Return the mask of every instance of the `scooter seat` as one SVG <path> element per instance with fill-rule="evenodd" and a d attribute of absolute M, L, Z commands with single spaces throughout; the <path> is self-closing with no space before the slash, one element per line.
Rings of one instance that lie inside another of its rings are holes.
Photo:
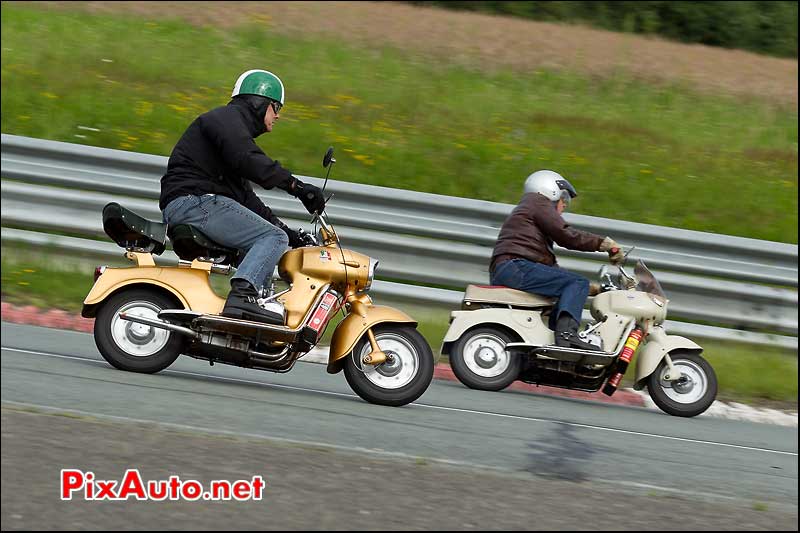
<path fill-rule="evenodd" d="M 464 303 L 470 302 L 479 303 L 495 303 L 520 307 L 538 308 L 539 307 L 549 307 L 555 305 L 556 299 L 533 294 L 503 286 L 473 285 L 468 285 L 463 299 Z"/>
<path fill-rule="evenodd" d="M 219 244 L 209 238 L 194 226 L 184 224 L 170 226 L 167 230 L 174 251 L 180 259 L 191 261 L 198 258 L 213 260 L 214 263 L 224 265 L 238 265 L 240 252 L 236 249 L 229 248 Z"/>
<path fill-rule="evenodd" d="M 120 246 L 124 248 L 133 248 L 159 255 L 166 249 L 166 225 L 161 223 L 148 220 L 112 201 L 105 206 L 102 213 L 103 225 L 104 230 L 109 237 Z"/>

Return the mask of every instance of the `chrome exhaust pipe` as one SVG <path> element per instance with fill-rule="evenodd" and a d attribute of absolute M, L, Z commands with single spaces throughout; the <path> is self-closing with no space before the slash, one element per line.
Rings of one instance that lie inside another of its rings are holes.
<path fill-rule="evenodd" d="M 157 328 L 164 329 L 189 336 L 195 339 L 199 339 L 201 334 L 191 329 L 154 319 L 150 319 L 135 315 L 130 315 L 124 312 L 120 312 L 119 317 L 120 319 L 142 324 Z"/>

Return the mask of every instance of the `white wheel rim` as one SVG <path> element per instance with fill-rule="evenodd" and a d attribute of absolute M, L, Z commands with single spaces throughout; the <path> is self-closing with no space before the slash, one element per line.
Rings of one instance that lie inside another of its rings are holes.
<path fill-rule="evenodd" d="M 119 318 L 119 313 L 124 312 L 131 316 L 139 316 L 156 320 L 161 309 L 153 303 L 145 301 L 135 301 L 126 303 L 115 312 L 111 322 L 111 335 L 117 346 L 127 354 L 138 357 L 144 357 L 152 355 L 162 349 L 170 339 L 170 332 L 166 330 L 125 320 Z"/>
<path fill-rule="evenodd" d="M 465 343 L 462 355 L 464 362 L 471 372 L 483 378 L 492 378 L 500 375 L 508 369 L 510 362 L 510 357 L 508 353 L 505 349 L 505 342 L 499 337 L 493 334 L 483 333 L 469 338 Z"/>
<path fill-rule="evenodd" d="M 412 381 L 419 371 L 420 363 L 420 357 L 414 345 L 406 338 L 400 335 L 391 333 L 376 334 L 376 341 L 379 347 L 387 356 L 387 361 L 377 365 L 361 364 L 362 359 L 372 351 L 370 343 L 365 343 L 359 354 L 353 354 L 358 358 L 354 361 L 370 382 L 383 389 L 397 389 L 405 386 Z"/>
<path fill-rule="evenodd" d="M 703 398 L 709 388 L 708 378 L 704 370 L 698 364 L 693 361 L 685 359 L 673 361 L 673 365 L 679 373 L 681 377 L 677 380 L 667 380 L 663 377 L 669 372 L 669 367 L 665 365 L 659 376 L 659 384 L 667 397 L 676 402 L 682 404 L 692 404 Z"/>

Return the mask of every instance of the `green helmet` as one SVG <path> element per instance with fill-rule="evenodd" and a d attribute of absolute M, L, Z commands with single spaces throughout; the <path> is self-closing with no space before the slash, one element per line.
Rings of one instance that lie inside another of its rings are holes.
<path fill-rule="evenodd" d="M 266 97 L 284 104 L 284 86 L 280 79 L 272 73 L 264 70 L 249 70 L 240 75 L 236 82 L 231 96 L 233 97 L 241 94 L 252 94 Z"/>

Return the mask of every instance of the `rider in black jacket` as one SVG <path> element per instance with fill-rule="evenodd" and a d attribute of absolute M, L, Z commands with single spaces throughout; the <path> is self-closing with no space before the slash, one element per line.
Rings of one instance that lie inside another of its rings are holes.
<path fill-rule="evenodd" d="M 245 255 L 231 281 L 231 289 L 222 315 L 282 324 L 284 320 L 281 305 L 273 301 L 274 309 L 263 309 L 255 303 L 260 289 L 270 277 L 287 243 L 294 248 L 302 244 L 297 232 L 290 229 L 255 195 L 250 181 L 268 189 L 277 187 L 300 199 L 310 214 L 324 210 L 322 191 L 314 185 L 301 182 L 278 162 L 268 157 L 253 140 L 260 135 L 271 131 L 284 101 L 284 89 L 281 80 L 272 73 L 261 70 L 250 70 L 241 75 L 237 81 L 228 105 L 213 109 L 195 119 L 176 144 L 169 159 L 167 171 L 161 180 L 160 205 L 166 224 L 192 224 L 219 244 L 246 251 Z"/>

